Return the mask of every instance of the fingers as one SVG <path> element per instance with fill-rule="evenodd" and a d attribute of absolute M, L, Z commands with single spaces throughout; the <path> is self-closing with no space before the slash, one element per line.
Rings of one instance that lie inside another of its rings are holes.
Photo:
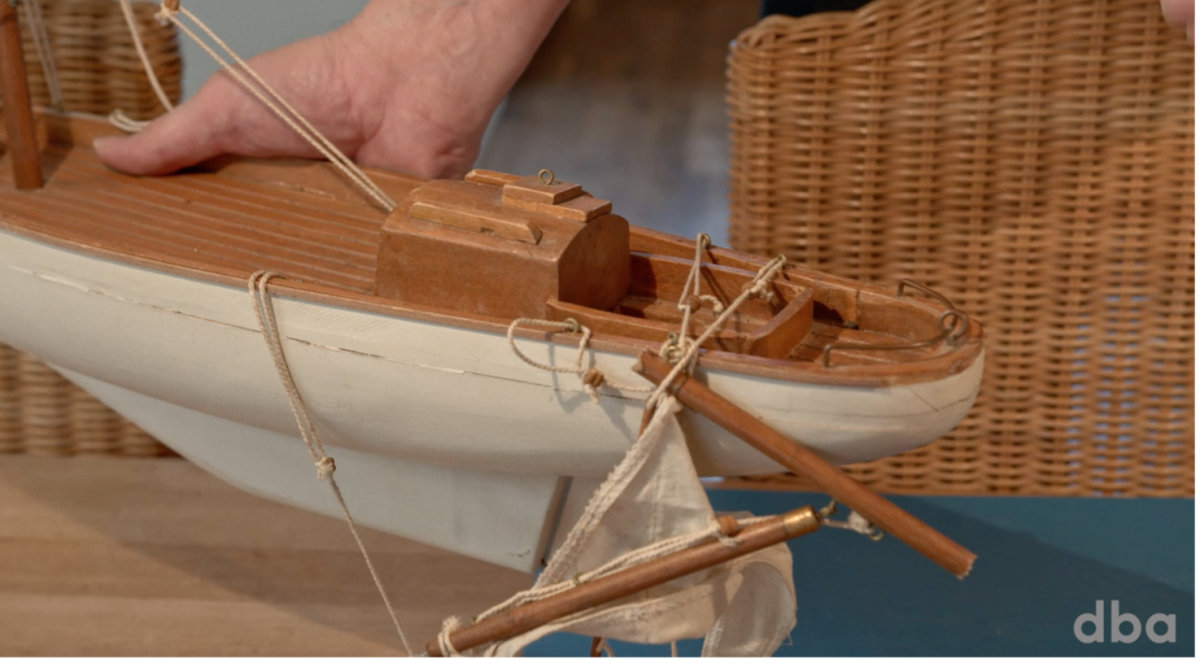
<path fill-rule="evenodd" d="M 1164 17 L 1169 24 L 1178 27 L 1186 27 L 1189 39 L 1193 38 L 1195 7 L 1195 0 L 1161 0 L 1162 9 Z"/>
<path fill-rule="evenodd" d="M 228 133 L 226 124 L 229 120 L 227 95 L 219 88 L 205 86 L 197 96 L 156 120 L 140 133 L 122 137 L 106 137 L 95 141 L 94 148 L 101 161 L 113 169 L 135 175 L 163 175 L 194 165 L 222 153 L 223 147 L 217 138 Z"/>
<path fill-rule="evenodd" d="M 1170 25 L 1185 25 L 1196 22 L 1200 22 L 1200 0 L 1163 0 L 1163 16 Z"/>

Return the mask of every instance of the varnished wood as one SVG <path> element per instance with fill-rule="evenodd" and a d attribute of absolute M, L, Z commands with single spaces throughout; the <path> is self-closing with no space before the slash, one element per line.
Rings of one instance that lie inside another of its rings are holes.
<path fill-rule="evenodd" d="M 630 295 L 666 299 L 676 302 L 683 289 L 692 266 L 692 257 L 686 259 L 635 252 L 632 257 Z M 724 304 L 732 302 L 753 279 L 758 268 L 752 270 L 716 265 L 706 265 L 700 279 L 700 294 L 715 297 Z M 738 311 L 755 318 L 768 319 L 773 317 L 802 291 L 802 287 L 790 284 L 781 279 L 773 283 L 773 298 L 769 300 L 754 298 L 747 300 Z"/>
<path fill-rule="evenodd" d="M 521 180 L 499 187 L 488 184 L 444 180 L 428 182 L 413 190 L 394 210 L 383 225 L 376 268 L 374 294 L 402 302 L 509 319 L 542 316 L 547 298 L 601 310 L 613 308 L 630 288 L 628 222 L 610 213 L 584 222 L 511 204 L 505 192 Z M 531 196 L 564 194 L 564 206 L 589 197 L 568 197 L 572 187 L 550 186 L 539 192 L 536 185 L 527 181 L 517 187 Z M 534 208 L 562 206 L 547 203 L 524 201 Z"/>
<path fill-rule="evenodd" d="M 862 485 L 797 442 L 790 440 L 744 410 L 718 395 L 696 380 L 685 375 L 672 391 L 680 402 L 702 414 L 794 473 L 810 480 L 820 489 L 855 511 L 886 532 L 909 545 L 961 579 L 968 574 L 976 558 L 974 554 Z M 657 384 L 661 383 L 671 371 L 671 366 L 648 351 L 640 356 L 638 372 Z"/>
<path fill-rule="evenodd" d="M 52 178 L 36 195 L 17 192 L 2 156 L 0 168 L 0 228 L 47 243 L 125 263 L 240 288 L 252 272 L 265 268 L 285 275 L 270 285 L 272 293 L 349 308 L 503 334 L 512 318 L 451 310 L 434 304 L 404 303 L 372 295 L 379 233 L 385 217 L 328 166 L 311 161 L 220 159 L 188 172 L 165 178 L 130 178 L 103 168 L 89 147 L 92 138 L 114 132 L 101 118 L 46 114 L 39 123 L 49 145 L 44 151 Z M 717 349 L 702 354 L 699 366 L 774 379 L 846 386 L 894 385 L 936 379 L 964 371 L 981 351 L 982 331 L 975 322 L 960 345 L 890 353 L 839 351 L 835 369 L 822 369 L 815 359 L 824 343 L 835 340 L 868 343 L 914 340 L 933 327 L 944 306 L 917 297 L 898 298 L 883 289 L 792 266 L 776 280 L 777 304 L 751 299 L 737 315 L 757 329 L 803 289 L 812 290 L 814 303 L 812 328 L 792 361 L 758 357 Z M 694 242 L 631 225 L 629 242 L 635 267 L 629 293 L 668 309 L 675 303 L 694 252 Z M 764 263 L 762 258 L 719 248 L 707 249 L 704 290 L 729 300 Z M 634 355 L 663 342 L 598 333 L 591 343 L 595 349 Z M 370 175 L 393 197 L 402 201 L 421 180 L 371 168 Z M 497 188 L 519 178 L 477 170 L 473 177 Z M 549 338 L 574 347 L 579 337 L 557 333 Z M 545 339 L 541 331 L 520 329 L 518 336 Z M 862 322 L 879 321 L 888 332 L 867 328 Z M 544 315 L 545 298 L 537 302 L 537 316 Z M 674 293 L 659 300 L 659 291 Z"/>
<path fill-rule="evenodd" d="M 783 359 L 790 357 L 794 349 L 805 340 L 812 328 L 813 308 L 813 300 L 811 291 L 806 289 L 793 297 L 791 301 L 773 318 L 761 327 L 748 335 L 742 351 L 748 354 L 770 358 Z"/>
<path fill-rule="evenodd" d="M 551 320 L 562 321 L 573 319 L 590 329 L 595 333 L 641 340 L 660 346 L 669 333 L 678 333 L 679 323 L 673 321 L 669 322 L 598 310 L 557 301 L 548 301 L 546 305 L 546 317 Z M 723 330 L 716 333 L 703 347 L 738 352 L 747 342 L 747 335 L 736 331 Z"/>
<path fill-rule="evenodd" d="M 802 508 L 747 527 L 732 536 L 740 543 L 732 547 L 716 539 L 590 581 L 551 597 L 527 604 L 462 628 L 449 634 L 449 641 L 456 651 L 466 651 L 494 641 L 514 637 L 561 618 L 609 603 L 661 584 L 726 562 L 776 544 L 819 530 L 819 521 L 811 507 Z M 431 656 L 443 656 L 438 639 L 428 641 L 426 649 Z"/>
<path fill-rule="evenodd" d="M 780 292 L 791 299 L 769 320 L 754 315 L 769 316 L 774 307 L 769 305 L 743 306 L 749 311 L 736 313 L 702 346 L 706 348 L 778 359 L 788 358 L 796 348 L 805 342 L 812 327 L 812 296 L 810 290 L 782 284 Z M 683 316 L 678 304 L 683 282 L 678 279 L 663 278 L 659 276 L 654 282 L 657 287 L 653 297 L 649 296 L 649 291 L 639 291 L 624 298 L 615 311 L 607 311 L 551 300 L 546 303 L 546 318 L 554 320 L 573 319 L 588 327 L 595 333 L 627 337 L 660 343 L 670 333 L 678 333 Z M 689 335 L 698 337 L 717 317 L 716 311 L 691 301 L 693 307 Z M 753 278 L 753 273 L 727 268 L 715 268 L 731 283 L 739 279 L 744 284 Z M 634 264 L 642 263 L 647 269 L 661 258 L 634 254 Z"/>
<path fill-rule="evenodd" d="M 33 117 L 16 7 L 6 1 L 0 1 L 0 88 L 3 92 L 4 111 L 10 157 L 17 188 L 23 190 L 38 189 L 44 184 Z"/>
<path fill-rule="evenodd" d="M 414 219 L 432 222 L 472 232 L 490 234 L 500 238 L 535 244 L 539 243 L 543 234 L 536 223 L 537 217 L 533 214 L 484 205 L 469 197 L 460 195 L 455 189 L 458 183 L 450 181 L 435 181 L 423 185 L 419 190 L 420 198 L 413 201 L 406 213 Z"/>
<path fill-rule="evenodd" d="M 514 199 L 540 203 L 544 205 L 558 205 L 578 197 L 582 194 L 582 188 L 579 184 L 557 181 L 551 181 L 548 174 L 545 181 L 539 176 L 522 177 L 506 183 L 503 187 L 503 197 L 507 203 Z"/>
<path fill-rule="evenodd" d="M 516 175 L 483 169 L 475 169 L 464 175 L 464 181 L 495 186 L 503 186 L 508 183 L 520 179 L 520 176 Z"/>
<path fill-rule="evenodd" d="M 601 200 L 585 194 L 556 204 L 552 204 L 515 197 L 505 196 L 504 201 L 512 207 L 550 215 L 558 218 L 581 222 L 587 222 L 607 214 L 612 211 L 612 202 L 605 200 Z"/>

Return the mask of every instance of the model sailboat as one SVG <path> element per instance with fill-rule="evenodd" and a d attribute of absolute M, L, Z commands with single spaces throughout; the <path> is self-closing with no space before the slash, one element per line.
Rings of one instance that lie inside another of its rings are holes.
<path fill-rule="evenodd" d="M 357 477 L 343 488 L 359 520 L 367 525 L 515 569 L 534 571 L 556 547 L 594 489 L 636 439 L 643 413 L 642 396 L 620 385 L 649 385 L 632 368 L 638 354 L 648 350 L 668 356 L 686 315 L 696 337 L 768 266 L 766 260 L 631 226 L 608 203 L 546 173 L 528 178 L 477 170 L 461 181 L 426 181 L 376 169 L 367 173 L 399 206 L 383 214 L 323 163 L 226 159 L 166 178 L 135 178 L 106 170 L 90 148 L 93 138 L 117 131 L 101 118 L 44 113 L 22 124 L 16 69 L 5 66 L 8 131 L 0 169 L 0 340 L 39 357 L 178 452 L 230 483 L 271 498 L 332 515 L 338 507 L 312 488 L 312 465 L 301 452 L 289 400 L 281 390 L 246 291 L 247 278 L 263 269 L 280 274 L 269 286 L 290 369 L 340 469 Z M 693 376 L 830 462 L 848 463 L 891 455 L 928 443 L 956 426 L 972 405 L 983 372 L 982 331 L 946 301 L 909 285 L 895 292 L 791 266 L 775 273 L 762 297 L 749 300 L 705 342 Z M 680 414 L 693 461 L 702 475 L 727 476 L 779 471 L 779 466 L 703 417 Z M 562 323 L 557 332 L 518 322 L 524 318 Z"/>

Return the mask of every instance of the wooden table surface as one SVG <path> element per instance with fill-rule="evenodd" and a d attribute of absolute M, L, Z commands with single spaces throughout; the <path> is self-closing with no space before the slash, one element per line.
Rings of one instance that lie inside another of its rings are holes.
<path fill-rule="evenodd" d="M 0 655 L 401 655 L 398 639 L 345 524 L 241 492 L 181 459 L 44 458 L 0 455 Z M 529 585 L 529 576 L 369 530 L 363 536 L 415 650 L 421 648 L 447 615 L 471 616 Z"/>

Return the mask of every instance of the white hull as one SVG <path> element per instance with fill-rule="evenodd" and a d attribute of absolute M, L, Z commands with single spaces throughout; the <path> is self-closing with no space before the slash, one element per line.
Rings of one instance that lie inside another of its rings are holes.
<path fill-rule="evenodd" d="M 412 462 L 391 456 L 365 453 L 326 445 L 326 451 L 336 460 L 341 488 L 356 520 L 377 529 L 395 532 L 444 549 L 470 551 L 475 558 L 530 572 L 539 565 L 549 539 L 553 513 L 566 483 L 553 476 L 491 472 Z M 156 437 L 170 439 L 172 448 L 209 472 L 246 491 L 340 519 L 342 514 L 331 492 L 316 479 L 313 465 L 298 438 L 251 427 L 183 408 L 107 384 L 60 368 L 61 373 Z"/>
<path fill-rule="evenodd" d="M 315 416 L 355 510 L 366 509 L 363 520 L 373 526 L 515 568 L 534 569 L 556 507 L 560 477 L 603 477 L 632 442 L 642 415 L 640 394 L 619 395 L 605 388 L 599 405 L 591 403 L 574 375 L 552 375 L 527 366 L 512 354 L 504 335 L 278 297 L 275 302 L 287 356 L 299 388 Z M 214 284 L 76 253 L 0 231 L 0 339 L 46 360 L 169 445 L 235 484 L 274 498 L 320 511 L 325 497 L 316 480 L 244 289 Z M 973 402 L 984 367 L 982 353 L 968 370 L 935 382 L 871 388 L 821 386 L 720 371 L 700 372 L 712 388 L 837 464 L 896 454 L 937 439 L 962 419 Z M 777 471 L 779 466 L 698 415 L 685 414 L 682 421 L 702 475 L 739 475 Z M 508 515 L 487 515 L 497 500 L 511 498 L 513 523 L 527 518 L 515 540 L 502 543 L 486 528 L 481 542 L 464 529 Z M 640 384 L 631 356 L 597 351 L 592 362 L 618 383 Z M 532 340 L 518 341 L 534 360 L 565 366 L 573 362 L 575 349 Z M 349 465 L 383 473 L 371 482 L 352 480 Z M 439 521 L 431 524 L 429 504 L 438 504 Z"/>

